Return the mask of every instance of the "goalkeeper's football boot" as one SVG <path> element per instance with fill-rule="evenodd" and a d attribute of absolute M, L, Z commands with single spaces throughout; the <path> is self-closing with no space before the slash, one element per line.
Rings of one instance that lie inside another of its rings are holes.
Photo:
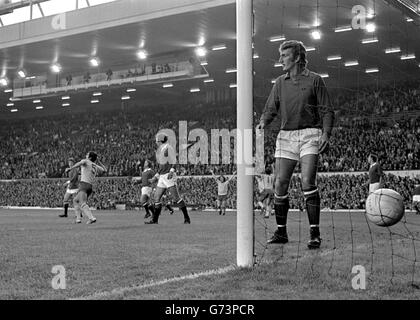
<path fill-rule="evenodd" d="M 320 234 L 319 227 L 311 227 L 310 230 L 310 239 L 307 244 L 309 249 L 316 249 L 320 248 L 321 243 L 322 239 L 320 238 Z"/>
<path fill-rule="evenodd" d="M 191 222 L 189 218 L 188 219 L 184 219 L 184 224 L 191 224 Z"/>
<path fill-rule="evenodd" d="M 288 243 L 288 237 L 285 226 L 284 228 L 281 228 L 275 231 L 274 235 L 266 242 L 269 244 L 284 244 Z"/>

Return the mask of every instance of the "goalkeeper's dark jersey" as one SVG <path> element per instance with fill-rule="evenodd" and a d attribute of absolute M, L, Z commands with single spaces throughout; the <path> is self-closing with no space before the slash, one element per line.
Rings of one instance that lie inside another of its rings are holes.
<path fill-rule="evenodd" d="M 265 106 L 261 119 L 266 126 L 278 115 L 280 116 L 281 124 L 280 130 L 296 130 L 308 128 L 322 128 L 324 133 L 330 134 L 332 130 L 334 119 L 334 111 L 324 82 L 320 75 L 305 68 L 302 73 L 297 76 L 297 81 L 293 80 L 288 73 L 277 78 Z"/>

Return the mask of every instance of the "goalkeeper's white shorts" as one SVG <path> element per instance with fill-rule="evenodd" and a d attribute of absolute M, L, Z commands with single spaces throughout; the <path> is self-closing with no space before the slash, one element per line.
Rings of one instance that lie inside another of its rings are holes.
<path fill-rule="evenodd" d="M 141 190 L 141 194 L 142 196 L 145 195 L 149 197 L 150 198 L 152 191 L 152 187 L 144 186 L 146 187 L 142 187 Z"/>
<path fill-rule="evenodd" d="M 305 128 L 307 129 L 293 130 L 280 130 L 276 142 L 275 158 L 285 158 L 294 160 L 299 161 L 301 157 L 310 154 L 319 154 L 319 142 L 322 135 L 322 130 L 318 128 Z"/>
<path fill-rule="evenodd" d="M 162 188 L 168 188 L 172 187 L 176 185 L 176 174 L 174 173 L 172 173 L 172 178 L 170 179 L 168 179 L 168 175 L 171 173 L 165 173 L 167 174 L 160 175 L 157 185 L 157 187 Z"/>

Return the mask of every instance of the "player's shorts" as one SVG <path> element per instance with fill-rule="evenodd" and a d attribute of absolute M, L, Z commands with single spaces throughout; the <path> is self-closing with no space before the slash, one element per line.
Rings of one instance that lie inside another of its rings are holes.
<path fill-rule="evenodd" d="M 162 188 L 168 188 L 172 187 L 176 185 L 175 180 L 176 182 L 176 175 L 172 173 L 172 177 L 173 178 L 169 179 L 168 178 L 169 173 L 165 173 L 167 174 L 160 175 L 157 185 L 157 187 Z"/>
<path fill-rule="evenodd" d="M 74 189 L 71 189 L 67 188 L 66 193 L 71 194 L 78 194 L 76 193 L 80 190 L 78 188 Z"/>
<path fill-rule="evenodd" d="M 293 130 L 280 130 L 276 142 L 275 158 L 285 158 L 294 160 L 298 161 L 302 157 L 309 154 L 319 154 L 319 142 L 322 135 L 322 130 L 318 128 L 305 128 L 307 129 Z"/>
<path fill-rule="evenodd" d="M 227 195 L 218 195 L 218 199 L 220 202 L 228 200 L 227 199 Z"/>
<path fill-rule="evenodd" d="M 93 192 L 92 185 L 88 183 L 81 181 L 79 184 L 79 191 L 82 191 L 86 193 L 87 195 L 88 198 L 92 193 Z"/>
<path fill-rule="evenodd" d="M 379 189 L 380 189 L 380 182 L 375 183 L 369 184 L 369 194 L 374 192 Z"/>
<path fill-rule="evenodd" d="M 141 190 L 141 194 L 142 196 L 145 195 L 149 197 L 150 199 L 152 192 L 152 187 L 144 186 L 146 187 L 142 187 Z"/>
<path fill-rule="evenodd" d="M 272 198 L 274 195 L 274 191 L 270 189 L 264 189 L 261 193 L 260 191 L 259 201 L 261 201 L 261 202 L 267 199 L 268 198 Z"/>
<path fill-rule="evenodd" d="M 413 204 L 420 204 L 420 195 L 413 195 Z"/>

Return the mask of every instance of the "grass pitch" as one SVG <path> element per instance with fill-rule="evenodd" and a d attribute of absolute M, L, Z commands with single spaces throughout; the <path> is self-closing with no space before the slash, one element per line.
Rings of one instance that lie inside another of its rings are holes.
<path fill-rule="evenodd" d="M 407 223 L 400 223 L 389 229 L 368 225 L 362 212 L 344 213 L 323 213 L 321 230 L 323 241 L 321 250 L 311 251 L 305 248 L 308 235 L 306 216 L 302 213 L 290 213 L 289 234 L 290 242 L 286 245 L 265 246 L 265 242 L 275 227 L 274 217 L 263 219 L 257 215 L 255 220 L 256 234 L 256 251 L 259 264 L 253 268 L 238 269 L 234 267 L 236 256 L 236 214 L 228 212 L 226 216 L 220 216 L 215 212 L 191 212 L 192 225 L 184 225 L 182 215 L 178 212 L 173 215 L 163 212 L 158 225 L 144 225 L 143 212 L 133 211 L 105 211 L 93 212 L 99 221 L 94 225 L 73 224 L 73 218 L 58 218 L 59 210 L 0 210 L 0 222 L 2 229 L 0 236 L 0 299 L 227 299 L 419 299 L 420 265 L 420 216 L 406 215 Z M 356 290 L 352 289 L 352 269 L 353 265 L 363 265 L 367 272 L 366 290 Z M 53 290 L 51 283 L 54 276 L 51 269 L 56 265 L 63 265 L 66 271 L 66 290 Z M 216 273 L 204 273 L 209 270 Z"/>

